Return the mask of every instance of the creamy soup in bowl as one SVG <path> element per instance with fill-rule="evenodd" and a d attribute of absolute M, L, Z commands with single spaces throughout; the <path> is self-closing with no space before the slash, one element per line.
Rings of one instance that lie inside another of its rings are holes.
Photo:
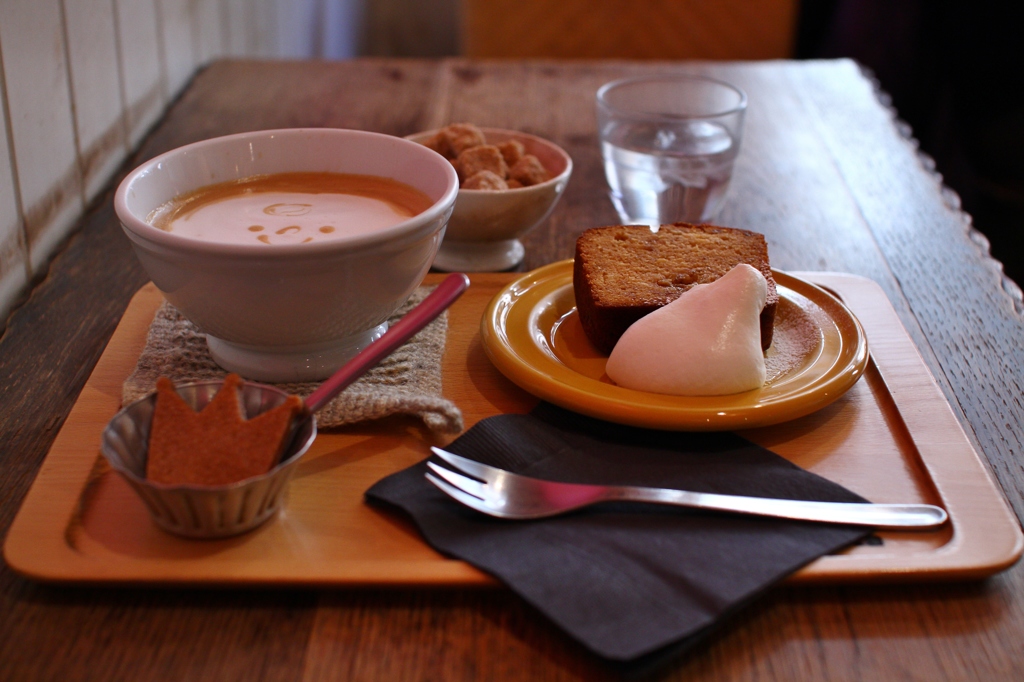
<path fill-rule="evenodd" d="M 365 175 L 318 172 L 292 172 L 256 176 L 205 186 L 169 201 L 156 208 L 147 218 L 148 223 L 165 231 L 194 239 L 227 244 L 301 244 L 331 240 L 372 233 L 412 218 L 428 209 L 433 202 L 427 195 L 411 186 L 389 178 Z"/>

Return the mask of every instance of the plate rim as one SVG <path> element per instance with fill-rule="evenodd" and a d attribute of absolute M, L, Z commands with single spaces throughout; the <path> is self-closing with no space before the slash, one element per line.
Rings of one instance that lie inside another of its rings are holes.
<path fill-rule="evenodd" d="M 538 398 L 582 414 L 626 425 L 676 431 L 725 431 L 768 426 L 805 416 L 830 404 L 847 392 L 864 374 L 870 358 L 865 331 L 859 320 L 839 298 L 820 286 L 780 270 L 772 269 L 777 284 L 809 299 L 837 325 L 844 348 L 836 360 L 848 355 L 846 363 L 770 402 L 749 404 L 749 392 L 724 396 L 700 397 L 668 396 L 637 391 L 602 383 L 580 374 L 563 363 L 553 359 L 543 367 L 537 367 L 522 357 L 517 344 L 509 340 L 504 323 L 518 300 L 542 287 L 554 292 L 572 281 L 572 258 L 548 264 L 522 274 L 499 291 L 488 304 L 481 321 L 480 332 L 485 353 L 498 370 L 511 381 Z M 557 377 L 568 372 L 583 381 L 563 381 Z M 586 389 L 590 383 L 601 383 L 600 394 Z"/>

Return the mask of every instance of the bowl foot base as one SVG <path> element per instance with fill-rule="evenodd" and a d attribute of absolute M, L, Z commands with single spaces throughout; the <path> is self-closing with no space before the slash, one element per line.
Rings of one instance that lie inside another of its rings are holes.
<path fill-rule="evenodd" d="M 236 373 L 249 380 L 278 383 L 318 381 L 329 377 L 346 362 L 387 331 L 388 326 L 386 322 L 368 331 L 326 344 L 307 346 L 263 347 L 232 343 L 213 336 L 207 336 L 207 344 L 214 361 L 227 371 Z"/>
<path fill-rule="evenodd" d="M 451 272 L 473 272 L 504 271 L 516 267 L 525 257 L 525 248 L 519 240 L 515 239 L 493 242 L 462 242 L 444 239 L 431 267 L 439 270 Z"/>

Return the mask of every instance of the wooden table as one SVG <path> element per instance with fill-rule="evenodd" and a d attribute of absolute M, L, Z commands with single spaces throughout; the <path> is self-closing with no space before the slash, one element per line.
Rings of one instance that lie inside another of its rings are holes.
<path fill-rule="evenodd" d="M 752 102 L 730 199 L 718 222 L 765 232 L 777 269 L 846 271 L 870 277 L 883 287 L 973 442 L 990 464 L 1019 520 L 1024 512 L 1024 429 L 1024 323 L 1020 290 L 1002 274 L 949 191 L 855 65 L 849 62 L 693 63 L 388 61 L 334 63 L 220 62 L 200 73 L 127 166 L 198 139 L 261 128 L 335 126 L 403 135 L 455 121 L 524 130 L 552 139 L 572 154 L 576 170 L 563 200 L 548 222 L 526 238 L 526 269 L 571 256 L 576 235 L 588 227 L 618 222 L 606 193 L 596 136 L 592 97 L 599 84 L 620 76 L 663 68 L 716 75 L 744 87 Z M 499 590 L 421 590 L 225 591 L 61 588 L 25 581 L 5 566 L 0 571 L 0 669 L 5 679 L 452 679 L 595 680 L 613 674 L 507 591 Z M 982 583 L 780 588 L 738 614 L 700 647 L 658 674 L 662 679 L 988 679 L 1024 678 L 1024 568 L 1019 565 Z M 5 534 L 46 453 L 133 293 L 147 280 L 113 216 L 112 193 L 117 177 L 10 323 L 0 342 L 0 532 Z"/>

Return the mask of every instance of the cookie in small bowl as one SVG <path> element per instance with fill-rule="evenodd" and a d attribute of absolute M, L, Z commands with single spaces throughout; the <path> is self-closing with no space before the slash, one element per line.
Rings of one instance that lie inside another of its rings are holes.
<path fill-rule="evenodd" d="M 156 525 L 174 535 L 197 539 L 226 538 L 253 530 L 275 516 L 284 503 L 286 487 L 298 463 L 314 441 L 317 432 L 315 416 L 300 413 L 298 400 L 274 386 L 242 381 L 236 374 L 223 379 L 174 386 L 164 379 L 156 391 L 124 407 L 110 421 L 102 434 L 101 451 L 112 468 L 119 473 L 141 498 Z"/>
<path fill-rule="evenodd" d="M 541 223 L 550 215 L 564 191 L 572 171 L 572 160 L 564 150 L 551 142 L 523 132 L 492 128 L 481 128 L 469 123 L 460 123 L 411 135 L 407 139 L 423 144 L 449 159 L 459 175 L 460 185 L 456 203 L 433 267 L 448 271 L 499 271 L 511 269 L 522 261 L 526 252 L 519 238 Z"/>

